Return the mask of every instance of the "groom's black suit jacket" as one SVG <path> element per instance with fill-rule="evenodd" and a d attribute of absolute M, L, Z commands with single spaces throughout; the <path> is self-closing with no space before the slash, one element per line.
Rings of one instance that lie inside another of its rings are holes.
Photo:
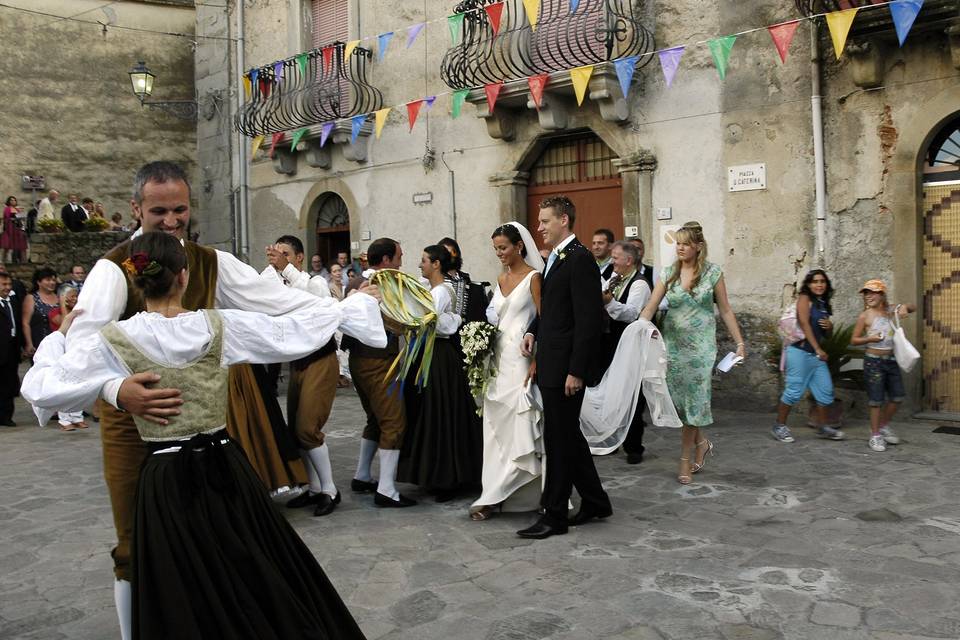
<path fill-rule="evenodd" d="M 528 331 L 537 337 L 537 381 L 539 386 L 551 388 L 564 387 L 567 374 L 583 379 L 588 387 L 597 383 L 602 375 L 600 356 L 603 321 L 603 309 L 599 271 L 594 257 L 577 239 L 573 239 L 564 249 L 544 278 L 541 290 L 540 315 L 532 322 Z"/>

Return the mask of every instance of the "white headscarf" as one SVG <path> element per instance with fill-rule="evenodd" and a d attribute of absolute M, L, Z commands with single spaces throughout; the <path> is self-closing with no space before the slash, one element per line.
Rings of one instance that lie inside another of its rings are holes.
<path fill-rule="evenodd" d="M 537 246 L 532 236 L 526 227 L 517 222 L 509 222 L 505 224 L 515 227 L 518 231 L 524 243 L 527 254 L 523 259 L 527 264 L 537 271 L 542 272 L 545 266 L 543 259 L 539 253 Z"/>

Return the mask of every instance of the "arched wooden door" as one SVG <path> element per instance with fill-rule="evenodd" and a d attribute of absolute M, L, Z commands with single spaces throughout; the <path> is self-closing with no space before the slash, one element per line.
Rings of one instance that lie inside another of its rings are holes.
<path fill-rule="evenodd" d="M 562 194 L 568 196 L 576 207 L 576 218 L 574 232 L 585 245 L 589 246 L 594 231 L 600 228 L 611 229 L 618 240 L 624 237 L 622 181 L 612 162 L 617 158 L 609 147 L 593 133 L 578 137 L 559 139 L 548 146 L 532 168 L 528 192 L 527 225 L 538 244 L 542 248 L 542 239 L 537 232 L 539 205 L 541 201 L 548 197 Z"/>
<path fill-rule="evenodd" d="M 315 229 L 316 247 L 315 253 L 319 254 L 328 266 L 335 262 L 338 252 L 350 252 L 350 237 L 349 214 L 346 203 L 338 194 L 330 192 L 320 196 L 312 207 L 315 211 L 316 225 Z"/>
<path fill-rule="evenodd" d="M 948 413 L 960 413 L 960 117 L 950 123 L 934 138 L 924 164 L 923 209 L 923 364 L 924 404 L 927 409 Z"/>

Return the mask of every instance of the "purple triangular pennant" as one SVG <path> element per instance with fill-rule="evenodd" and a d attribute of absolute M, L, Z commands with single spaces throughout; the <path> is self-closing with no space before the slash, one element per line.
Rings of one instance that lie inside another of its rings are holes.
<path fill-rule="evenodd" d="M 677 46 L 659 52 L 659 58 L 667 86 L 671 86 L 680 62 L 685 50 L 685 46 Z"/>
<path fill-rule="evenodd" d="M 406 43 L 406 48 L 410 48 L 416 39 L 419 34 L 423 29 L 427 23 L 419 23 L 408 28 L 408 33 Z"/>
<path fill-rule="evenodd" d="M 335 126 L 335 122 L 327 122 L 322 125 L 320 142 L 320 146 L 323 147 L 329 137 Z"/>
<path fill-rule="evenodd" d="M 424 97 L 424 102 L 428 109 L 430 109 L 433 105 L 436 100 L 436 96 L 429 96 L 425 98 Z"/>

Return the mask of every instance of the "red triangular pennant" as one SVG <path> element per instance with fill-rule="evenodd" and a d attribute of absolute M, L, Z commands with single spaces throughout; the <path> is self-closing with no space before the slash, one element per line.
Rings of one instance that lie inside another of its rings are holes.
<path fill-rule="evenodd" d="M 484 91 L 486 95 L 489 112 L 492 114 L 499 94 L 503 86 L 503 81 L 495 83 L 489 83 L 484 86 Z"/>
<path fill-rule="evenodd" d="M 329 46 L 322 49 L 322 53 L 324 69 L 325 72 L 329 72 L 331 67 L 334 50 L 332 46 Z"/>
<path fill-rule="evenodd" d="M 796 31 L 800 23 L 799 20 L 787 22 L 767 27 L 776 48 L 780 56 L 782 63 L 786 63 L 789 48 Z"/>
<path fill-rule="evenodd" d="M 408 114 L 409 126 L 409 130 L 412 131 L 418 116 L 421 107 L 424 101 L 423 99 L 409 102 L 406 105 Z"/>
<path fill-rule="evenodd" d="M 540 74 L 542 75 L 531 76 L 527 78 L 531 96 L 537 109 L 539 110 L 542 102 L 543 91 L 549 79 L 549 74 Z"/>
<path fill-rule="evenodd" d="M 272 136 L 272 143 L 269 155 L 270 159 L 274 158 L 278 143 L 282 141 L 285 134 L 282 132 L 278 133 L 274 133 Z"/>
<path fill-rule="evenodd" d="M 495 36 L 498 32 L 500 27 L 502 13 L 504 4 L 502 1 L 484 7 L 489 19 Z"/>
<path fill-rule="evenodd" d="M 267 79 L 262 77 L 259 79 L 260 91 L 263 97 L 264 98 L 268 98 L 270 94 L 271 86 L 271 82 Z"/>

